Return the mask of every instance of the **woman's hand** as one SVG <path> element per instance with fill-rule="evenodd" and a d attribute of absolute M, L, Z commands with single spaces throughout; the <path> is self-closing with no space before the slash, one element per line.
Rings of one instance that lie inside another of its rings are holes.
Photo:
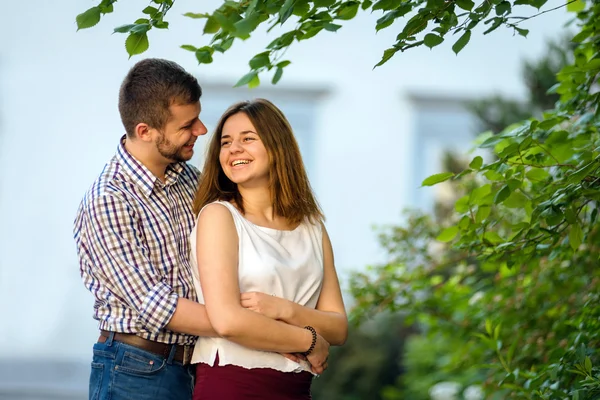
<path fill-rule="evenodd" d="M 317 334 L 317 338 L 315 346 L 310 354 L 306 357 L 311 366 L 313 372 L 319 375 L 323 373 L 326 368 L 327 370 L 328 364 L 327 364 L 329 353 L 329 349 L 330 345 L 322 336 Z"/>
<path fill-rule="evenodd" d="M 277 320 L 285 319 L 283 318 L 288 313 L 291 306 L 290 302 L 288 300 L 278 297 L 259 292 L 246 292 L 241 294 L 241 303 L 242 307 L 249 309 L 272 319 Z"/>

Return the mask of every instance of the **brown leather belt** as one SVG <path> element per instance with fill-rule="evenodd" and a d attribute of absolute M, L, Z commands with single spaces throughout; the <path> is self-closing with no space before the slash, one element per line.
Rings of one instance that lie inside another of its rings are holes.
<path fill-rule="evenodd" d="M 181 363 L 185 365 L 190 364 L 193 347 L 190 345 L 167 344 L 145 339 L 133 334 L 119 333 L 115 332 L 113 340 L 119 342 L 127 344 L 155 354 L 168 359 L 172 346 L 176 346 L 175 354 L 173 360 Z M 104 343 L 111 333 L 110 331 L 101 330 L 99 339 L 98 340 L 99 343 Z"/>

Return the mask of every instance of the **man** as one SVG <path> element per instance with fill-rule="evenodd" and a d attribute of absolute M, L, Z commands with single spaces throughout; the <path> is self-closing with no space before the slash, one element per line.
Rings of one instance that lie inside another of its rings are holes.
<path fill-rule="evenodd" d="M 127 134 L 121 138 L 116 154 L 107 164 L 82 201 L 75 221 L 74 234 L 80 261 L 80 272 L 85 285 L 95 297 L 94 318 L 99 321 L 100 337 L 95 345 L 90 380 L 90 399 L 191 399 L 193 388 L 193 373 L 189 364 L 192 350 L 198 336 L 215 336 L 203 306 L 197 303 L 188 256 L 190 250 L 188 237 L 195 223 L 192 202 L 199 176 L 199 171 L 185 162 L 191 159 L 197 137 L 206 134 L 207 130 L 199 118 L 201 89 L 196 79 L 175 63 L 160 59 L 145 59 L 134 66 L 123 81 L 119 96 L 119 111 Z"/>

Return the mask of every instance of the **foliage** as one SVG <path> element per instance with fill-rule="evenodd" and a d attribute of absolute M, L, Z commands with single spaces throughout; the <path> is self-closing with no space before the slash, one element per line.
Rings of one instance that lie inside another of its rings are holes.
<path fill-rule="evenodd" d="M 382 387 L 394 384 L 401 371 L 398 361 L 401 355 L 404 345 L 404 340 L 411 330 L 404 328 L 402 318 L 397 315 L 390 315 L 384 314 L 369 323 L 364 324 L 360 327 L 352 326 L 350 330 L 349 338 L 344 346 L 332 348 L 328 370 L 321 376 L 314 380 L 312 390 L 313 398 L 317 400 L 360 400 L 364 399 L 377 400 L 382 399 L 379 394 Z"/>
<path fill-rule="evenodd" d="M 254 87 L 260 84 L 259 74 L 268 71 L 272 73 L 272 84 L 278 83 L 290 61 L 282 58 L 292 43 L 310 39 L 325 31 L 336 32 L 345 21 L 353 19 L 360 11 L 381 14 L 375 25 L 376 32 L 394 25 L 396 21 L 407 20 L 403 27 L 398 29 L 396 40 L 383 54 L 376 67 L 383 65 L 398 53 L 422 45 L 432 48 L 452 37 L 453 42 L 452 50 L 457 54 L 469 43 L 473 29 L 484 26 L 486 35 L 503 26 L 512 29 L 515 33 L 526 37 L 529 31 L 518 26 L 522 22 L 549 10 L 527 16 L 515 15 L 523 9 L 534 8 L 539 10 L 548 0 L 481 0 L 476 3 L 472 0 L 446 1 L 442 0 L 244 0 L 225 0 L 214 12 L 186 12 L 185 17 L 204 20 L 202 33 L 208 37 L 208 44 L 199 46 L 184 44 L 182 48 L 194 53 L 199 64 L 212 63 L 215 52 L 223 53 L 230 49 L 235 40 L 247 40 L 257 28 L 262 27 L 270 31 L 277 27 L 284 32 L 272 41 L 264 51 L 254 56 L 249 62 L 250 71 L 237 82 L 236 86 L 246 85 Z M 169 25 L 166 17 L 176 0 L 151 0 L 151 5 L 142 10 L 143 17 L 130 24 L 117 27 L 114 32 L 128 34 L 125 48 L 130 56 L 141 54 L 149 47 L 148 32 L 154 29 L 167 29 Z M 79 30 L 95 26 L 104 14 L 113 13 L 116 0 L 101 0 L 99 4 L 87 10 L 75 18 Z M 572 8 L 582 8 L 585 0 L 569 0 L 567 4 Z"/>
<path fill-rule="evenodd" d="M 461 343 L 448 353 L 454 358 L 449 369 L 474 366 L 486 377 L 480 381 L 490 398 L 593 399 L 600 397 L 600 291 L 598 202 L 600 198 L 600 118 L 598 76 L 600 69 L 600 3 L 590 3 L 577 14 L 579 31 L 573 40 L 577 45 L 573 52 L 573 62 L 557 73 L 558 82 L 550 91 L 560 96 L 555 108 L 541 115 L 510 126 L 495 136 L 489 134 L 480 139 L 480 147 L 494 153 L 489 164 L 477 156 L 463 172 L 434 175 L 423 182 L 426 186 L 452 180 L 462 192 L 448 221 L 441 225 L 426 216 L 411 215 L 406 227 L 391 227 L 381 238 L 391 257 L 390 262 L 353 277 L 352 291 L 357 301 L 354 317 L 363 319 L 384 309 L 405 313 L 407 323 L 415 322 L 427 328 L 429 337 L 459 338 Z"/>

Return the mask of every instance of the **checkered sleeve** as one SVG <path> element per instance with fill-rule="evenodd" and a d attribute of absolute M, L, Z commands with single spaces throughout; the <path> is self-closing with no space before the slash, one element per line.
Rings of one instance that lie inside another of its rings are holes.
<path fill-rule="evenodd" d="M 90 241 L 93 264 L 107 280 L 107 284 L 111 286 L 111 292 L 136 313 L 138 325 L 151 332 L 155 332 L 165 327 L 171 319 L 175 311 L 178 299 L 177 295 L 169 285 L 164 282 L 159 270 L 150 262 L 148 245 L 140 227 L 139 217 L 127 202 L 112 195 L 105 194 L 91 200 L 88 204 L 87 210 L 89 237 L 94 239 Z"/>

